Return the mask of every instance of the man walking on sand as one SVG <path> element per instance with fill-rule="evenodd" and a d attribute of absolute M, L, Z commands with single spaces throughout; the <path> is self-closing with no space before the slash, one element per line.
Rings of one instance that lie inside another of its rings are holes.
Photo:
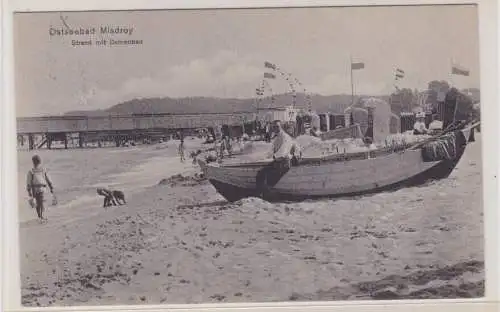
<path fill-rule="evenodd" d="M 183 164 L 185 160 L 185 151 L 184 142 L 184 138 L 181 134 L 180 143 L 178 148 L 178 152 L 180 157 L 180 160 Z"/>
<path fill-rule="evenodd" d="M 54 194 L 53 184 L 46 171 L 41 165 L 41 157 L 35 154 L 32 158 L 33 168 L 28 171 L 27 178 L 27 190 L 29 197 L 29 202 L 32 207 L 35 208 L 40 222 L 47 221 L 44 215 L 45 210 L 44 203 L 45 199 L 44 195 L 48 186 L 51 193 Z"/>

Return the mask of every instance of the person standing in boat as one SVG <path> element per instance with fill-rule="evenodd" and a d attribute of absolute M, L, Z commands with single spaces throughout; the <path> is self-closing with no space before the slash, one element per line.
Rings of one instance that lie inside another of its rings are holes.
<path fill-rule="evenodd" d="M 270 141 L 271 143 L 271 124 L 268 122 L 267 122 L 264 129 L 265 137 L 265 141 L 269 143 Z"/>
<path fill-rule="evenodd" d="M 298 165 L 301 153 L 298 145 L 295 141 L 282 127 L 280 121 L 275 121 L 276 135 L 273 140 L 270 155 L 273 159 L 269 164 L 260 169 L 256 176 L 256 186 L 259 196 L 265 198 L 271 188 L 275 186 L 291 167 Z"/>
<path fill-rule="evenodd" d="M 223 159 L 224 157 L 225 152 L 227 152 L 228 156 L 231 156 L 232 154 L 232 146 L 231 139 L 229 135 L 223 135 L 223 136 L 220 143 L 219 151 L 219 155 L 220 159 Z"/>
<path fill-rule="evenodd" d="M 272 144 L 272 148 L 271 152 L 274 160 L 288 160 L 292 161 L 292 164 L 297 163 L 301 153 L 299 145 L 295 141 L 287 132 L 283 129 L 280 121 L 276 121 L 276 135 Z"/>
<path fill-rule="evenodd" d="M 310 112 L 311 120 L 311 126 L 310 135 L 315 137 L 319 137 L 320 135 L 320 130 L 321 124 L 319 115 L 312 111 Z"/>
<path fill-rule="evenodd" d="M 413 134 L 417 135 L 421 135 L 426 134 L 429 132 L 425 124 L 425 113 L 423 112 L 418 112 L 416 115 L 416 122 L 414 123 L 413 130 Z"/>

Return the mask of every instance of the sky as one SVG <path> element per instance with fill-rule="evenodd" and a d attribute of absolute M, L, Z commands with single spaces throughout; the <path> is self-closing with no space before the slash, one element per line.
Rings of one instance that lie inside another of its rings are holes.
<path fill-rule="evenodd" d="M 448 81 L 460 88 L 479 87 L 479 44 L 477 7 L 470 5 L 430 6 L 297 8 L 263 9 L 132 11 L 110 12 L 71 12 L 17 13 L 14 18 L 14 41 L 16 104 L 18 116 L 58 115 L 71 110 L 104 109 L 132 98 L 202 96 L 248 98 L 255 96 L 255 90 L 263 78 L 265 60 L 274 63 L 301 82 L 294 87 L 299 91 L 326 95 L 351 93 L 350 60 L 365 63 L 365 68 L 353 72 L 353 86 L 356 94 L 381 95 L 394 91 L 394 74 L 396 67 L 405 70 L 405 77 L 398 86 L 424 89 L 429 81 L 436 79 Z M 89 36 L 50 36 L 50 27 L 75 29 L 97 27 L 97 34 Z M 142 44 L 119 46 L 96 46 L 95 41 L 100 39 L 142 40 Z M 99 28 L 108 25 L 114 27 L 134 28 L 132 34 L 100 35 Z M 266 92 L 277 94 L 289 91 L 286 81 L 279 76 L 270 82 L 271 89 Z M 450 76 L 452 61 L 471 71 L 469 76 Z M 93 46 L 72 46 L 74 39 L 93 40 Z"/>

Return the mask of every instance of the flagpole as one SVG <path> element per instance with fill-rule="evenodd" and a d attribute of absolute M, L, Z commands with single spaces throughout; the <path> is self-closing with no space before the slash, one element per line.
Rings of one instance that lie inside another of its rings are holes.
<path fill-rule="evenodd" d="M 450 89 L 453 88 L 454 84 L 453 77 L 453 72 L 454 62 L 453 58 L 450 58 L 450 66 L 449 71 L 450 69 L 449 79 Z"/>
<path fill-rule="evenodd" d="M 352 61 L 352 57 L 350 54 L 350 73 L 351 89 L 351 107 L 354 103 L 354 93 L 353 76 Z"/>
<path fill-rule="evenodd" d="M 457 94 L 455 103 L 454 112 L 453 119 L 453 123 L 455 123 L 457 111 L 458 109 L 458 92 Z"/>
<path fill-rule="evenodd" d="M 454 60 L 452 59 L 449 61 L 451 62 L 450 66 L 451 64 L 450 71 L 451 69 L 450 76 L 450 90 L 454 87 L 453 74 L 454 74 L 453 71 L 455 66 L 454 64 Z M 453 118 L 453 122 L 454 124 L 456 120 L 456 116 L 458 108 L 458 100 L 459 94 L 458 89 L 457 91 L 454 108 Z"/>

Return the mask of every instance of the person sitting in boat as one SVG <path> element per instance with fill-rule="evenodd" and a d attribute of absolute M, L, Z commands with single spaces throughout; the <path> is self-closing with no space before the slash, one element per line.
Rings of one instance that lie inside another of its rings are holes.
<path fill-rule="evenodd" d="M 319 115 L 312 111 L 310 112 L 311 120 L 311 128 L 315 129 L 316 134 L 318 134 L 318 132 L 321 126 L 320 119 Z"/>
<path fill-rule="evenodd" d="M 295 141 L 287 132 L 283 129 L 280 121 L 276 121 L 276 135 L 272 144 L 272 149 L 271 151 L 273 159 L 277 160 L 284 159 L 289 159 L 292 164 L 297 164 L 301 153 L 299 145 Z"/>
<path fill-rule="evenodd" d="M 312 127 L 310 130 L 310 136 L 317 137 L 319 137 L 318 129 L 316 127 Z"/>
<path fill-rule="evenodd" d="M 435 133 L 441 131 L 443 126 L 443 122 L 439 120 L 439 115 L 437 114 L 433 114 L 432 117 L 432 121 L 429 125 L 429 131 L 433 133 Z"/>
<path fill-rule="evenodd" d="M 429 132 L 425 124 L 425 113 L 423 112 L 418 112 L 416 115 L 416 121 L 413 128 L 414 129 L 413 134 L 417 135 L 421 135 L 426 134 Z"/>

